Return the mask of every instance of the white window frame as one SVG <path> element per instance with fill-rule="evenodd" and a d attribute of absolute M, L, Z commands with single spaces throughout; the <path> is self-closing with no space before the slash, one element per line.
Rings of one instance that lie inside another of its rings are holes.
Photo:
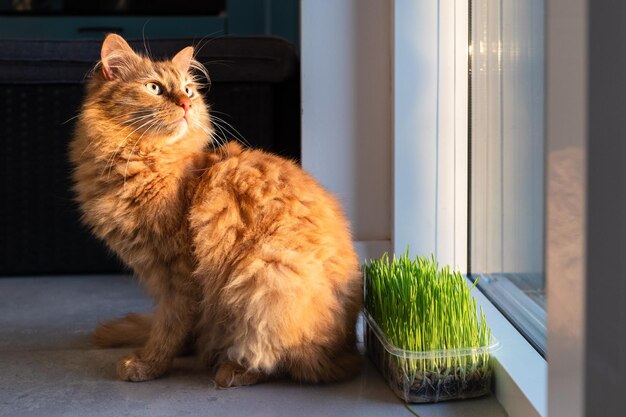
<path fill-rule="evenodd" d="M 393 246 L 396 253 L 401 252 L 410 244 L 412 254 L 428 255 L 433 252 L 441 263 L 449 264 L 465 273 L 468 250 L 467 219 L 468 205 L 468 2 L 464 0 L 440 0 L 436 2 L 417 2 L 409 0 L 397 0 L 393 2 L 394 24 L 394 116 L 394 233 Z M 511 417 L 547 416 L 547 363 L 515 328 L 480 292 L 476 291 L 477 300 L 484 310 L 494 335 L 500 340 L 502 348 L 495 353 L 496 396 Z M 410 74 L 421 74 L 417 78 Z M 412 197 L 419 196 L 419 201 Z"/>
<path fill-rule="evenodd" d="M 467 45 L 467 2 L 463 0 L 440 0 L 436 2 L 405 0 L 301 0 L 302 99 L 302 166 L 340 198 L 354 227 L 354 235 L 361 258 L 378 257 L 385 251 L 403 252 L 409 244 L 412 253 L 435 254 L 440 262 L 450 264 L 464 272 L 467 262 L 467 49 L 456 45 Z M 545 416 L 546 378 L 535 379 L 536 375 L 546 376 L 546 363 L 485 297 L 478 295 L 494 333 L 504 346 L 496 353 L 496 396 L 511 417 Z M 529 374 L 529 367 L 537 368 Z"/>
<path fill-rule="evenodd" d="M 393 3 L 393 93 L 394 169 L 393 173 L 394 203 L 393 246 L 396 253 L 404 251 L 408 244 L 413 254 L 428 255 L 432 253 L 442 263 L 451 265 L 464 272 L 467 265 L 467 99 L 468 95 L 467 20 L 467 0 L 418 1 L 398 0 Z"/>

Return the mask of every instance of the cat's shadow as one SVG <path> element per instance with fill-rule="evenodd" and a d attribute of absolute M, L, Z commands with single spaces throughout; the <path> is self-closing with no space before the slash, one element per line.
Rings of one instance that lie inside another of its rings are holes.
<path fill-rule="evenodd" d="M 203 366 L 199 359 L 193 355 L 177 357 L 167 373 L 155 380 L 138 383 L 120 381 L 116 373 L 116 362 L 134 350 L 129 348 L 107 349 L 89 348 L 74 356 L 75 363 L 65 365 L 66 371 L 74 375 L 79 380 L 87 381 L 91 384 L 99 382 L 129 399 L 156 395 L 164 389 L 184 392 L 202 390 L 212 397 L 221 397 L 274 394 L 281 397 L 293 395 L 308 396 L 308 391 L 316 398 L 320 396 L 348 401 L 364 401 L 376 403 L 397 403 L 398 399 L 393 394 L 380 374 L 367 358 L 364 359 L 361 374 L 347 381 L 324 384 L 299 383 L 285 378 L 276 379 L 257 385 L 220 389 L 215 386 L 213 379 L 213 372 L 210 368 Z"/>

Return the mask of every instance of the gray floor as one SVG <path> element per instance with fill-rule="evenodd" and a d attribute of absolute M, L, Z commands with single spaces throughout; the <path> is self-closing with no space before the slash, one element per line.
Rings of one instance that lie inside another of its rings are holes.
<path fill-rule="evenodd" d="M 99 276 L 86 277 L 0 278 L 0 416 L 81 416 L 253 416 L 291 417 L 338 416 L 382 416 L 387 417 L 412 415 L 391 392 L 375 369 L 367 361 L 361 376 L 349 382 L 322 386 L 307 386 L 285 381 L 227 390 L 214 390 L 209 372 L 199 366 L 193 357 L 177 359 L 172 370 L 161 379 L 140 383 L 130 383 L 116 380 L 114 369 L 115 360 L 129 350 L 98 350 L 89 346 L 88 335 L 98 321 L 119 316 L 131 311 L 149 311 L 151 304 L 134 280 L 127 277 Z M 491 397 L 459 402 L 410 406 L 420 416 L 505 417 L 505 413 L 495 398 Z"/>

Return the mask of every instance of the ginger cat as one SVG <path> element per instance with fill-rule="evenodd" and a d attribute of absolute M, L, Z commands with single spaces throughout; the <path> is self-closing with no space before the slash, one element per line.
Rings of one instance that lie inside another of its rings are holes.
<path fill-rule="evenodd" d="M 244 149 L 232 142 L 212 152 L 207 146 L 214 136 L 210 113 L 198 89 L 197 71 L 204 69 L 193 57 L 193 47 L 183 49 L 169 61 L 155 61 L 134 52 L 122 37 L 111 34 L 103 42 L 100 61 L 91 77 L 70 150 L 76 194 L 86 224 L 134 271 L 157 303 L 152 316 L 134 314 L 99 325 L 93 339 L 101 347 L 136 345 L 143 347 L 118 362 L 117 371 L 121 380 L 148 381 L 165 373 L 175 357 L 191 340 L 202 359 L 216 370 L 215 381 L 220 388 L 258 383 L 271 377 L 290 377 L 296 380 L 316 383 L 345 379 L 359 372 L 361 358 L 356 348 L 355 323 L 362 301 L 361 277 L 347 221 L 336 199 L 292 162 L 258 150 Z"/>

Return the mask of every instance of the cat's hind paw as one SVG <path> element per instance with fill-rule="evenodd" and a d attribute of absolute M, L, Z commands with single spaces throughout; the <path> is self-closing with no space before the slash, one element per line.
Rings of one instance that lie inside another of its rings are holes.
<path fill-rule="evenodd" d="M 215 377 L 215 383 L 218 388 L 225 388 L 250 385 L 265 381 L 267 379 L 265 375 L 258 371 L 244 369 L 246 368 L 232 361 L 228 361 L 221 364 L 218 368 Z"/>

